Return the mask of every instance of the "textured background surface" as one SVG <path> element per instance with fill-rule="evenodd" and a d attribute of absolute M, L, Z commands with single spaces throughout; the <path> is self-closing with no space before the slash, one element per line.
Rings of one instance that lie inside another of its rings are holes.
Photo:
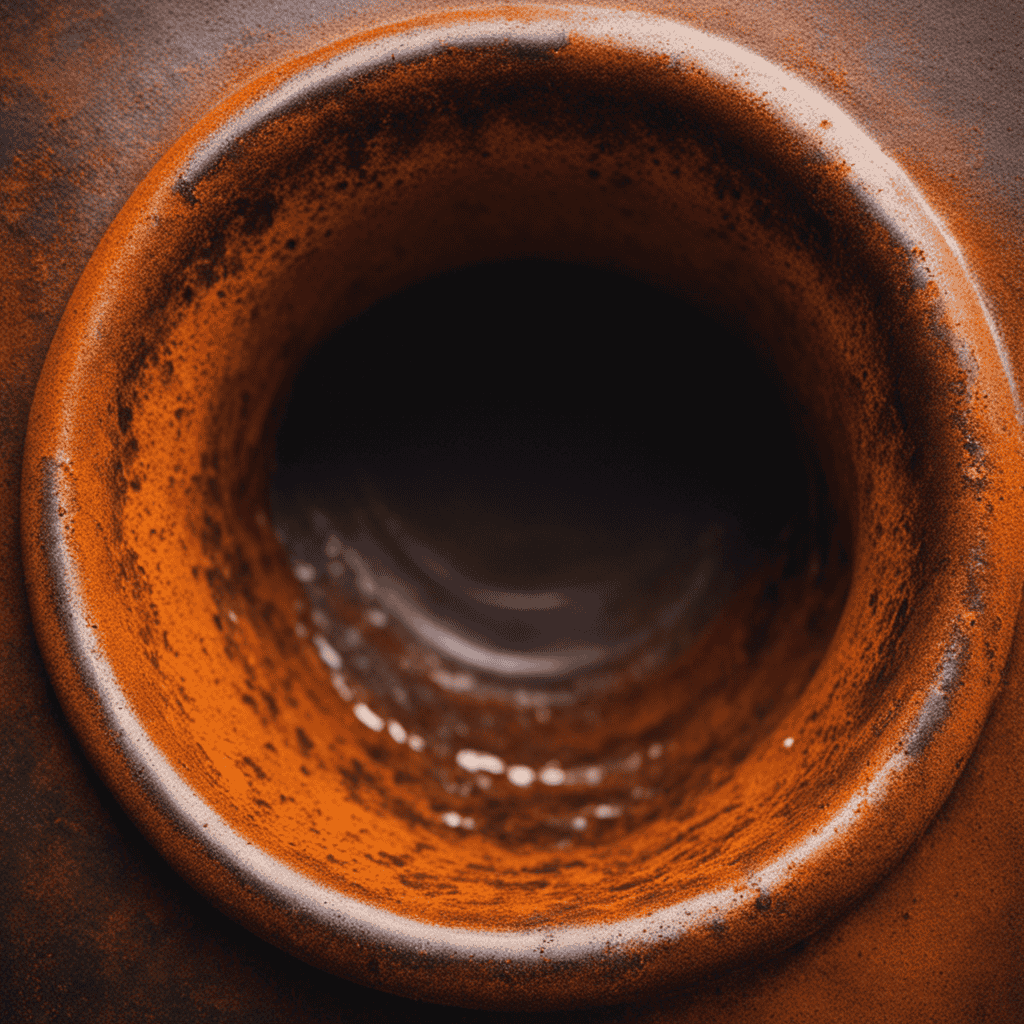
<path fill-rule="evenodd" d="M 168 145 L 200 114 L 263 67 L 360 26 L 399 19 L 411 4 L 156 2 L 147 5 L 7 4 L 0 9 L 0 551 L 0 713 L 6 729 L 0 752 L 0 1020 L 403 1020 L 425 1018 L 431 1009 L 339 981 L 286 957 L 215 912 L 162 863 L 123 815 L 84 759 L 60 712 L 34 646 L 21 580 L 17 511 L 24 429 L 35 380 L 57 321 L 89 254 L 125 199 Z M 954 794 L 919 844 L 889 878 L 846 918 L 771 962 L 653 1004 L 585 1014 L 585 1020 L 772 1021 L 1024 1021 L 1021 859 L 1024 854 L 1024 645 L 1019 635 L 1004 691 Z M 1024 295 L 1019 254 L 1024 234 L 1024 127 L 1024 17 L 1011 2 L 966 6 L 928 2 L 755 4 L 750 1 L 658 7 L 749 46 L 801 74 L 848 108 L 915 177 L 961 241 L 1001 322 L 1018 367 L 1024 359 Z M 513 1019 L 452 1009 L 451 1020 Z"/>

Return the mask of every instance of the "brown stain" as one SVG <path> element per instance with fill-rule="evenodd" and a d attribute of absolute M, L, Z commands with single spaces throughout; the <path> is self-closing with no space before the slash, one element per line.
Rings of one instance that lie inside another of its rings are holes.
<path fill-rule="evenodd" d="M 1012 759 L 1004 752 L 1013 745 L 1014 730 L 1004 726 L 989 730 L 972 764 L 993 766 L 982 782 L 982 768 L 968 769 L 954 796 L 929 834 L 930 838 L 916 849 L 909 862 L 917 872 L 937 872 L 921 888 L 931 912 L 912 916 L 910 920 L 924 920 L 924 925 L 896 924 L 909 933 L 905 939 L 891 928 L 895 944 L 904 941 L 911 952 L 924 951 L 924 956 L 908 955 L 903 958 L 906 970 L 896 998 L 905 1000 L 927 994 L 938 1014 L 950 1005 L 975 1005 L 968 1000 L 984 1000 L 977 988 L 976 971 L 936 985 L 923 965 L 930 965 L 936 956 L 929 929 L 938 926 L 951 927 L 961 919 L 940 896 L 955 879 L 966 879 L 964 888 L 976 887 L 979 873 L 997 882 L 991 890 L 1007 901 L 1014 891 L 1014 880 L 1006 876 L 1006 867 L 1017 844 L 1008 828 L 994 834 L 998 842 L 980 842 L 975 834 L 1014 798 L 1015 789 L 1007 782 L 1005 795 L 994 801 L 991 795 L 992 775 L 998 773 L 1001 778 L 1012 779 Z M 749 984 L 762 990 L 749 996 L 763 1020 L 789 1012 L 770 1004 L 775 998 L 796 998 L 800 1019 L 807 1019 L 813 1005 L 820 1008 L 813 1012 L 825 1012 L 841 976 L 857 995 L 858 1006 L 869 1012 L 872 1004 L 870 986 L 877 979 L 885 979 L 892 986 L 888 952 L 880 952 L 875 935 L 884 930 L 889 901 L 902 900 L 913 885 L 901 875 L 885 886 L 869 905 L 861 924 L 853 923 L 846 932 L 842 927 L 798 953 L 795 960 L 802 979 L 798 997 L 794 996 L 791 986 L 798 983 L 784 979 L 766 982 L 762 974 Z M 980 942 L 999 952 L 986 960 L 995 979 L 1007 977 L 1006 968 L 1014 963 L 1015 949 L 1012 942 L 1013 927 L 1000 927 L 1006 917 L 982 920 L 973 910 Z M 52 316 L 60 308 L 59 291 L 39 286 L 34 293 L 25 293 L 9 306 L 14 313 L 53 306 Z M 6 380 L 24 379 L 22 390 L 31 389 L 32 368 L 40 355 L 22 356 L 22 350 L 14 346 L 8 356 L 16 369 Z M 12 278 L 30 284 L 44 280 L 37 258 L 29 273 L 12 259 Z M 842 959 L 853 946 L 846 937 L 851 929 L 873 970 L 861 970 L 861 958 Z M 28 636 L 24 610 L 11 609 L 11 635 Z M 972 238 L 972 255 L 986 253 L 986 225 L 980 221 Z M 751 1007 L 739 1008 L 736 995 L 722 997 L 722 1013 L 753 1015 Z M 1012 705 L 1013 686 L 1009 687 L 997 712 L 1001 716 L 1020 715 L 1019 706 Z M 1021 306 L 1007 286 L 1003 313 L 1011 323 Z M 19 181 L 33 180 L 37 176 L 60 172 L 59 165 L 50 170 L 30 167 L 21 168 Z M 58 245 L 53 246 L 52 262 L 45 263 L 56 280 L 67 280 L 68 270 L 59 270 Z M 958 854 L 945 859 L 940 852 L 943 843 L 960 843 Z M 964 947 L 964 962 L 977 963 L 972 954 L 978 947 L 969 941 Z M 20 445 L 11 440 L 11 459 L 5 459 L 5 466 L 16 465 Z M 110 920 L 111 934 L 117 934 L 119 917 L 115 914 Z M 31 662 L 30 646 L 24 643 L 22 658 Z M 12 536 L 10 548 L 16 565 L 16 538 Z M 798 966 L 810 960 L 819 965 L 811 970 Z M 31 326 L 26 327 L 24 337 L 37 337 Z M 684 1011 L 678 1008 L 668 1012 L 677 1020 Z M 1013 1013 L 1013 1003 L 1002 1004 L 1007 1015 Z M 949 202 L 955 207 L 958 198 L 955 191 Z M 10 494 L 16 494 L 16 482 L 12 482 Z M 1008 720 L 998 716 L 992 725 Z M 957 813 L 968 820 L 957 823 Z M 991 282 L 990 272 L 986 266 L 986 279 Z M 819 966 L 822 962 L 831 965 L 831 969 Z M 1009 704 L 1017 711 L 1004 710 Z M 33 248 L 28 244 L 23 251 L 28 252 Z M 74 888 L 66 879 L 63 885 Z M 945 866 L 939 870 L 938 860 Z"/>

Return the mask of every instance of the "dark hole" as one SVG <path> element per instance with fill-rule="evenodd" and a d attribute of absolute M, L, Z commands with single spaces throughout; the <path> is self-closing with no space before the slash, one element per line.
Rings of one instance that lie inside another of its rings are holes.
<path fill-rule="evenodd" d="M 427 611 L 487 642 L 517 652 L 580 637 L 613 646 L 643 632 L 644 623 L 689 586 L 706 622 L 741 576 L 781 543 L 804 543 L 812 520 L 806 455 L 772 369 L 759 361 L 741 331 L 651 285 L 612 272 L 552 262 L 523 260 L 458 269 L 405 290 L 338 328 L 310 357 L 296 379 L 278 439 L 271 508 L 293 537 L 313 509 L 411 591 Z M 541 606 L 558 587 L 599 597 L 574 618 Z M 693 592 L 691 576 L 710 574 L 719 582 Z"/>

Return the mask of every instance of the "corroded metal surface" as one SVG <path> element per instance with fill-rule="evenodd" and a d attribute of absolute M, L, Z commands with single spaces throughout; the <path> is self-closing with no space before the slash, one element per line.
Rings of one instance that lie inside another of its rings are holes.
<path fill-rule="evenodd" d="M 957 871 L 956 864 L 977 863 L 987 865 L 986 872 L 988 899 L 997 899 L 997 906 L 1010 907 L 1012 891 L 1005 882 L 1000 884 L 999 879 L 1004 877 L 1005 865 L 998 855 L 1001 845 L 1003 849 L 1013 847 L 1012 828 L 1007 824 L 992 831 L 991 821 L 998 820 L 996 808 L 1007 798 L 1012 776 L 1006 767 L 998 777 L 999 781 L 993 783 L 989 777 L 987 784 L 991 788 L 987 791 L 982 787 L 978 776 L 968 767 L 967 773 L 951 803 L 946 808 L 938 822 L 924 842 L 911 856 L 911 860 L 900 869 L 905 873 L 892 876 L 869 902 L 828 936 L 817 939 L 812 946 L 799 950 L 781 963 L 762 969 L 761 973 L 745 976 L 735 976 L 727 983 L 722 983 L 718 992 L 677 997 L 675 1008 L 663 1007 L 664 1011 L 676 1015 L 684 1013 L 688 1005 L 693 1005 L 693 1013 L 701 1013 L 700 1007 L 717 1004 L 723 1013 L 733 1013 L 732 1019 L 743 1019 L 741 1015 L 749 1011 L 740 1005 L 741 998 L 749 999 L 756 1005 L 759 1000 L 778 1000 L 780 992 L 794 992 L 786 986 L 800 985 L 801 994 L 796 1003 L 798 1010 L 793 1011 L 793 1001 L 786 1009 L 786 1013 L 798 1012 L 803 1013 L 819 1012 L 817 999 L 830 991 L 829 985 L 838 986 L 840 978 L 849 977 L 843 964 L 850 962 L 843 957 L 853 957 L 853 948 L 857 947 L 856 952 L 863 953 L 862 943 L 877 941 L 870 937 L 878 932 L 881 921 L 904 901 L 918 898 L 918 902 L 924 904 L 920 911 L 915 907 L 897 911 L 899 916 L 894 918 L 906 939 L 890 942 L 884 953 L 879 953 L 875 968 L 875 978 L 886 978 L 886 961 L 892 959 L 895 954 L 906 959 L 921 958 L 924 962 L 933 964 L 957 946 L 956 916 L 949 918 L 950 924 L 949 939 L 938 948 L 936 943 L 919 940 L 915 943 L 912 920 L 923 920 L 921 935 L 926 938 L 930 929 L 929 922 L 940 920 L 951 913 L 943 900 L 937 898 L 937 894 L 948 889 L 954 893 L 962 892 L 960 880 L 950 885 L 948 872 Z M 1010 971 L 1013 944 L 1007 945 L 1006 917 L 1002 918 L 1003 928 L 997 912 L 994 923 L 987 926 L 993 928 L 992 955 L 983 961 L 990 972 L 987 996 L 977 992 L 978 1006 L 985 1006 L 984 999 L 1003 1000 L 1012 998 L 1012 979 Z M 1013 741 L 1013 729 L 1005 727 L 1000 731 L 999 722 L 1006 720 L 998 718 L 990 725 L 980 749 L 980 757 L 990 764 L 1006 763 L 1009 759 Z M 979 959 L 975 956 L 971 962 L 970 976 L 963 973 L 954 976 L 958 979 L 943 983 L 948 986 L 938 1007 L 948 1010 L 953 1004 L 952 992 L 972 992 L 978 975 Z M 978 266 L 986 270 L 993 264 L 989 261 L 998 255 L 998 245 L 990 239 L 983 254 L 977 251 L 977 239 L 986 240 L 979 231 L 967 234 L 966 247 Z M 46 936 L 45 928 L 40 930 L 40 921 L 45 921 L 45 917 L 34 916 L 34 924 L 27 929 L 30 939 L 22 948 L 30 951 L 17 970 L 17 977 L 28 978 L 32 975 L 25 967 L 31 955 L 31 936 Z M 987 830 L 990 834 L 986 842 L 995 852 L 984 852 L 967 838 L 979 822 L 989 822 Z M 932 998 L 930 994 L 915 990 L 902 973 L 900 982 L 890 980 L 890 984 L 910 986 L 904 989 L 904 998 L 909 1006 L 910 1000 Z M 51 1000 L 50 1005 L 62 1005 L 67 1008 L 64 1012 L 74 1014 L 70 995 L 45 995 L 38 1005 L 43 1005 L 47 997 Z M 24 871 L 41 872 L 41 865 L 53 863 L 44 857 L 37 857 L 33 863 L 25 862 L 26 866 L 20 874 L 15 872 L 13 877 L 28 877 Z M 808 992 L 805 983 L 809 956 L 810 963 L 827 964 L 825 968 L 811 968 L 819 971 L 817 982 L 813 982 Z M 1007 299 L 997 294 L 995 305 L 1002 313 L 1003 325 L 1012 326 L 1013 320 L 1007 317 Z M 235 993 L 229 997 L 237 1009 L 250 997 L 228 985 L 228 990 Z M 31 664 L 32 655 L 26 650 L 22 659 L 13 670 L 12 678 Z M 107 947 L 113 950 L 126 949 L 125 943 L 115 935 L 107 940 Z M 92 996 L 93 1006 L 97 1000 L 111 1000 L 110 990 L 103 986 L 97 995 Z M 18 350 L 8 357 L 12 359 L 12 381 L 16 381 L 17 358 L 24 358 Z M 329 983 L 308 980 L 309 989 L 324 991 L 323 985 L 329 992 Z M 283 997 L 280 989 L 263 997 L 276 1002 L 280 1007 Z M 23 986 L 17 990 L 16 999 L 23 1000 L 16 1005 L 24 1007 L 27 989 Z M 203 986 L 199 985 L 187 998 L 202 1001 Z M 1002 696 L 1003 706 L 1014 701 L 1011 676 L 1011 689 Z M 949 843 L 954 841 L 953 852 L 944 854 L 941 845 L 943 841 Z M 31 309 L 44 309 L 44 302 L 41 296 Z M 136 999 L 145 1001 L 144 989 L 136 989 Z M 983 716 L 979 712 L 968 732 L 979 724 Z M 109 864 L 109 849 L 100 860 L 104 864 Z M 966 797 L 959 796 L 965 791 L 974 797 L 965 805 Z M 138 911 L 129 908 L 127 920 L 131 920 Z M 969 872 L 963 885 L 965 889 L 972 883 Z M 58 294 L 49 301 L 58 306 L 61 298 Z M 24 897 L 18 906 L 25 907 L 31 905 Z M 937 970 L 944 971 L 952 970 L 945 959 L 941 961 L 948 966 Z M 237 939 L 245 949 L 246 940 L 238 935 Z M 20 277 L 12 275 L 13 280 L 26 279 L 23 272 Z M 182 962 L 188 962 L 187 954 L 181 953 Z M 652 1005 L 647 1011 L 653 1015 L 657 1010 Z M 40 959 L 35 969 L 45 969 Z M 29 308 L 27 303 L 18 308 L 22 312 Z M 968 920 L 977 922 L 979 918 L 968 915 Z M 125 907 L 138 907 L 129 900 Z M 36 358 L 36 366 L 41 355 L 41 346 Z M 947 783 L 940 783 L 937 788 L 941 791 Z M 394 986 L 385 979 L 383 983 L 386 987 Z M 48 762 L 44 759 L 36 762 L 42 766 Z M 286 1012 L 295 1013 L 295 1004 Z M 302 997 L 314 1001 L 316 997 L 306 996 Z M 1006 1003 L 991 1002 L 997 1007 Z M 975 251 L 971 252 L 971 243 L 975 243 Z M 26 626 L 22 619 L 22 636 Z M 30 386 L 26 384 L 24 391 L 31 391 Z M 1001 949 L 1005 951 L 1001 958 L 998 954 Z M 268 932 L 273 932 L 275 927 L 269 927 Z M 16 606 L 11 614 L 17 614 Z M 936 841 L 940 845 L 936 853 Z M 30 887 L 22 892 L 33 891 Z M 980 926 L 973 923 L 972 929 Z M 238 968 L 239 972 L 244 972 L 244 968 Z M 962 897 L 953 895 L 954 900 Z M 23 337 L 29 338 L 28 331 Z M 1012 330 L 1008 334 L 1012 338 Z"/>

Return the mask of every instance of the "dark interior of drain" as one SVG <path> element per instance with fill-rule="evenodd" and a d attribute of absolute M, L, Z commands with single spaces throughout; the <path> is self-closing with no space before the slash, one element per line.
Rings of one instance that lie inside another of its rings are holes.
<path fill-rule="evenodd" d="M 744 576 L 784 541 L 804 546 L 813 516 L 805 447 L 799 443 L 777 383 L 735 330 L 655 287 L 608 271 L 553 262 L 521 260 L 459 269 L 392 296 L 337 330 L 308 360 L 294 386 L 278 442 L 272 506 L 287 535 L 333 533 L 355 552 L 386 612 L 455 662 L 515 686 L 550 690 L 571 675 L 643 648 L 655 621 L 695 634 L 712 617 Z M 330 554 L 314 541 L 302 561 L 327 563 Z"/>
<path fill-rule="evenodd" d="M 481 829 L 512 843 L 584 841 L 659 814 L 660 801 L 698 793 L 740 761 L 801 690 L 831 636 L 845 587 L 823 475 L 774 367 L 726 312 L 701 310 L 660 288 L 608 270 L 542 260 L 517 260 L 458 268 L 384 299 L 325 338 L 297 374 L 277 438 L 270 504 L 275 528 L 310 603 L 312 636 L 370 743 L 374 732 L 423 752 L 423 780 L 445 824 Z M 735 647 L 743 653 L 739 670 L 722 669 Z M 508 803 L 517 788 L 530 790 L 531 801 Z M 708 741 L 708 715 L 719 720 L 719 736 Z M 790 643 L 786 617 L 799 623 Z"/>

